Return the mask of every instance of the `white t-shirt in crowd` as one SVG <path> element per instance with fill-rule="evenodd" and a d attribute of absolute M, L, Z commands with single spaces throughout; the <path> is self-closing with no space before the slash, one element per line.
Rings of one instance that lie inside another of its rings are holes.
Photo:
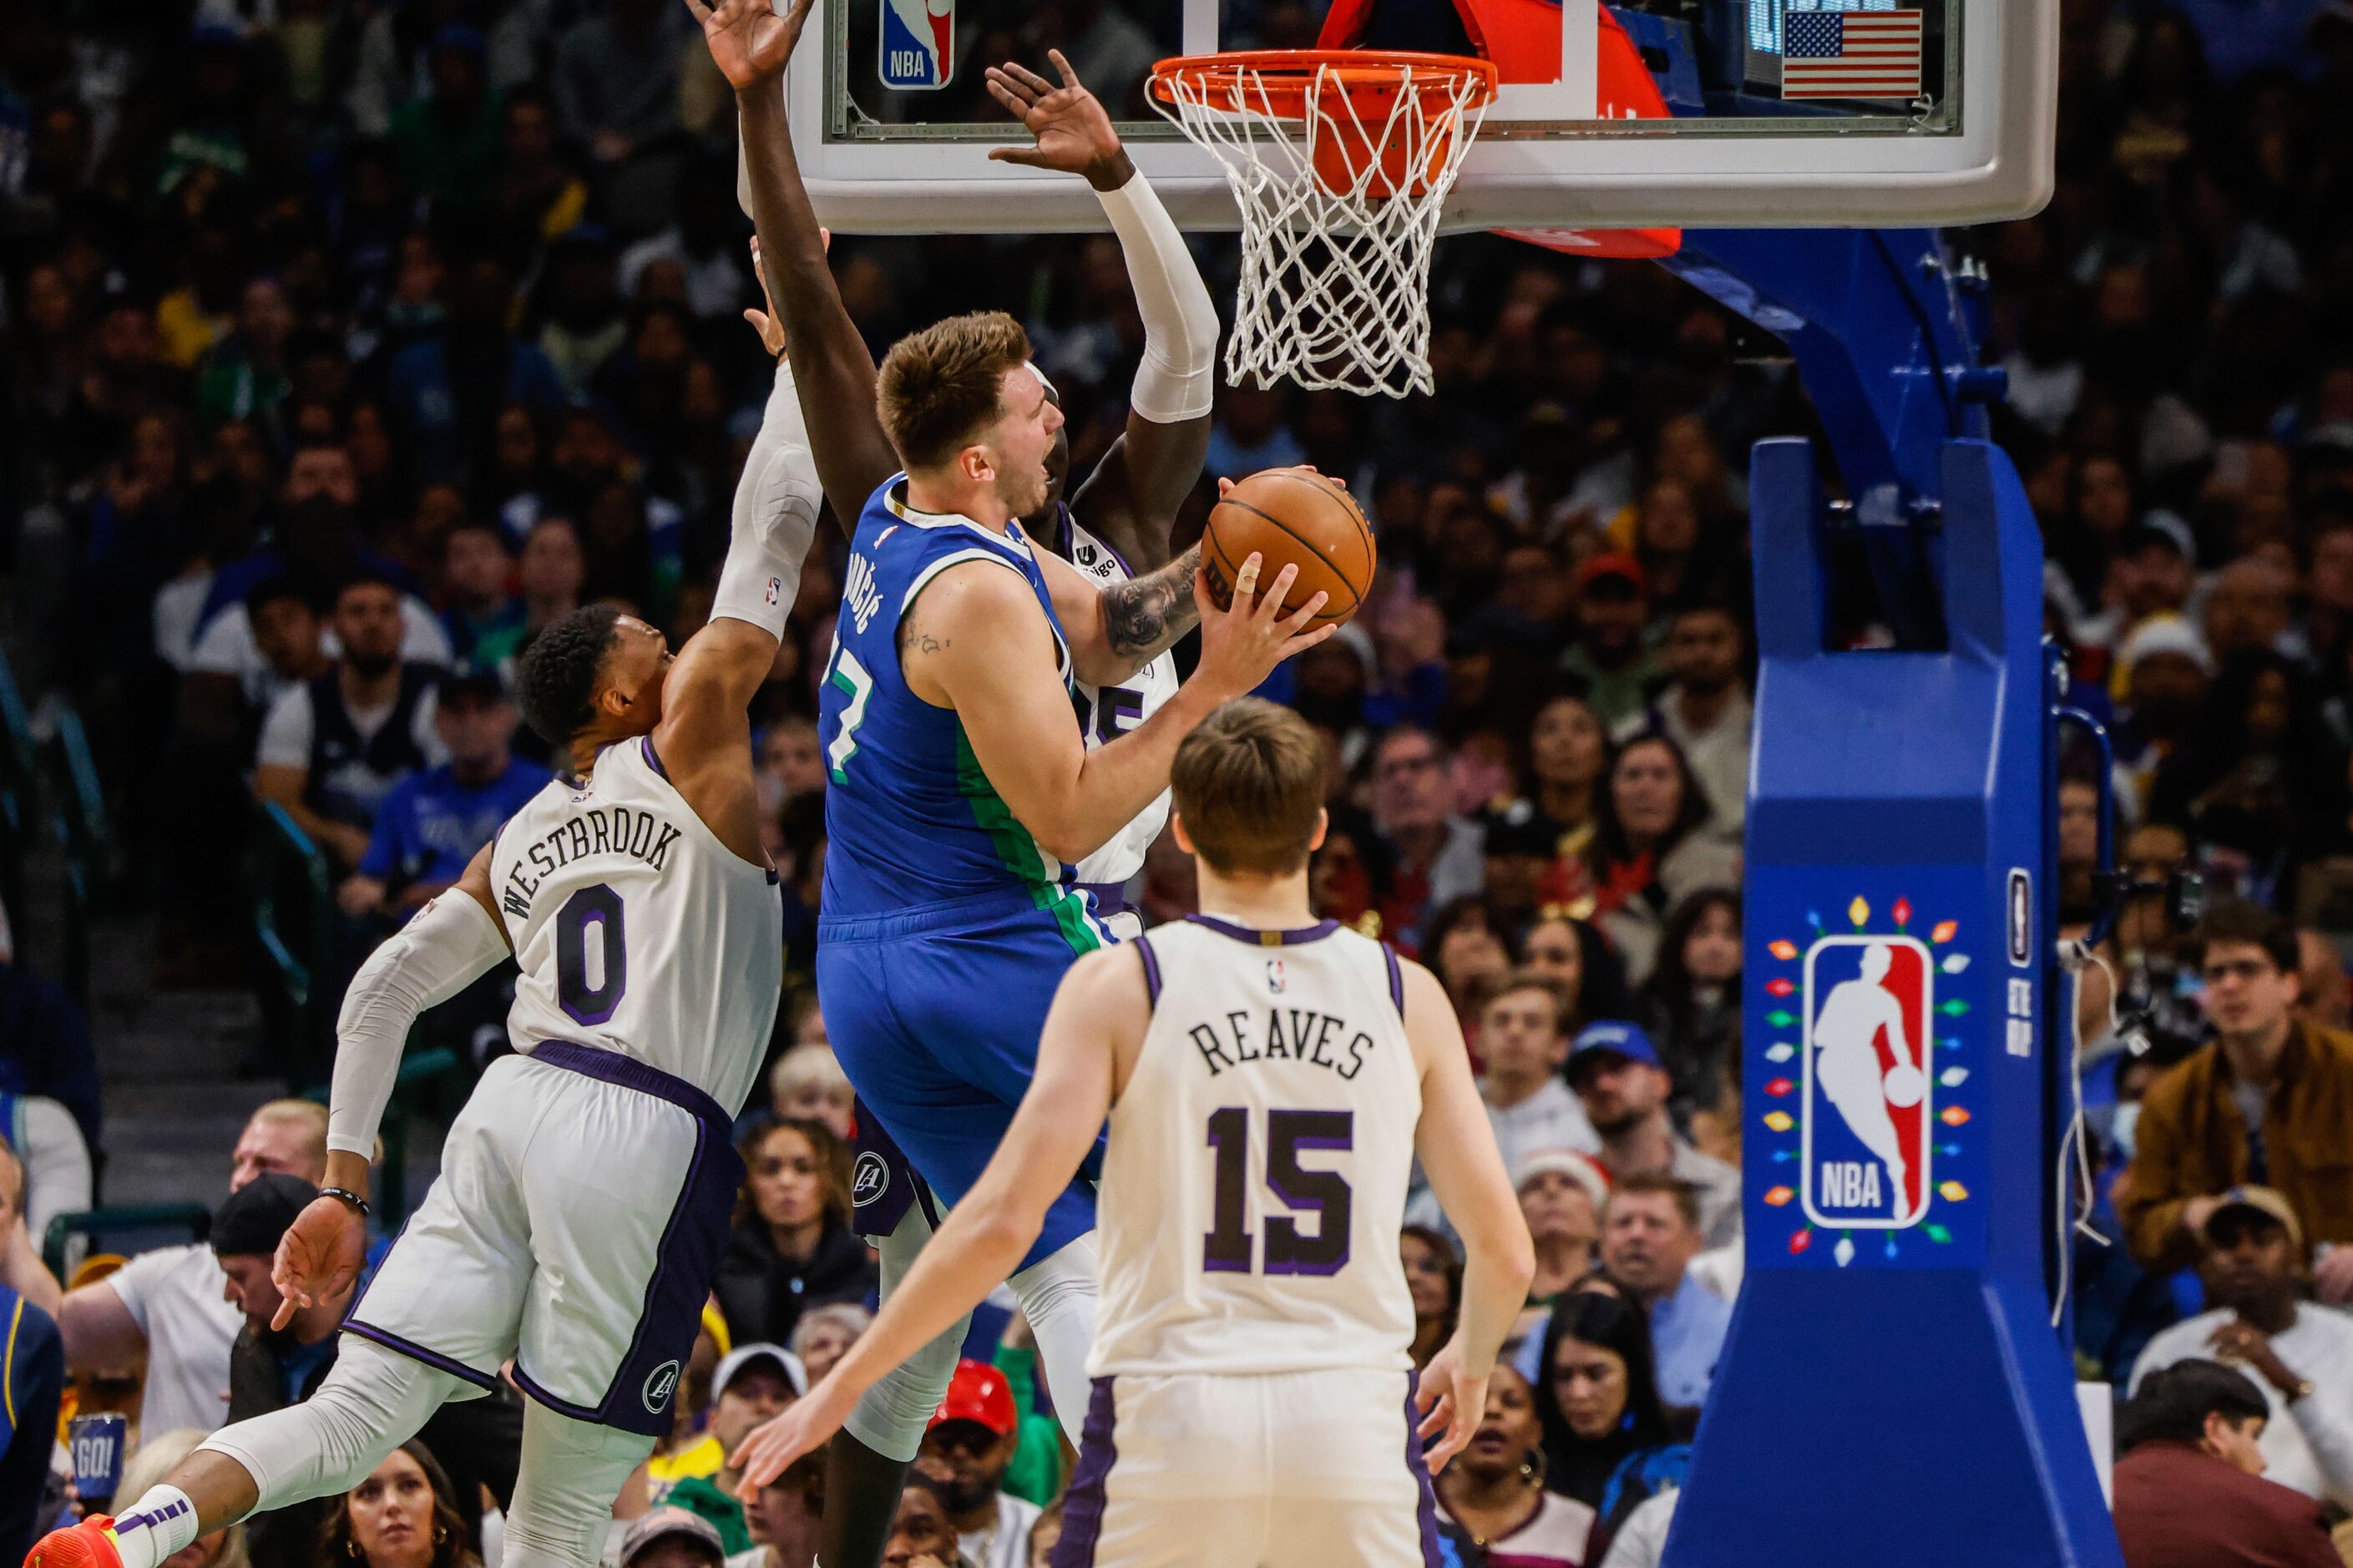
<path fill-rule="evenodd" d="M 1487 1100 L 1486 1109 L 1507 1172 L 1516 1172 L 1521 1163 L 1538 1152 L 1563 1148 L 1590 1154 L 1599 1152 L 1600 1142 L 1579 1100 L 1557 1077 L 1548 1077 L 1532 1096 L 1506 1109 Z M 1482 1079 L 1482 1099 L 1486 1087 Z"/>
<path fill-rule="evenodd" d="M 1599 1568 L 1660 1568 L 1666 1538 L 1679 1498 L 1679 1489 L 1671 1488 L 1651 1496 L 1630 1511 L 1621 1523 Z"/>
<path fill-rule="evenodd" d="M 1498 1108 L 1491 1102 L 1484 1105 L 1508 1173 L 1516 1172 L 1521 1163 L 1538 1152 L 1564 1149 L 1589 1154 L 1598 1153 L 1601 1144 L 1580 1101 L 1557 1077 L 1547 1079 L 1533 1095 L 1511 1108 Z M 1436 1230 L 1460 1249 L 1460 1239 L 1417 1160 L 1413 1169 L 1405 1223 Z"/>
<path fill-rule="evenodd" d="M 296 683 L 287 680 L 271 667 L 256 642 L 247 608 L 242 603 L 227 605 L 204 626 L 195 641 L 187 668 L 195 672 L 236 676 L 248 703 L 264 708 Z M 414 595 L 403 595 L 404 633 L 401 660 L 446 667 L 454 656 L 445 629 L 429 606 Z M 330 659 L 340 657 L 341 646 L 331 626 L 322 627 L 321 648 Z"/>
<path fill-rule="evenodd" d="M 976 1568 L 1028 1568 L 1030 1531 L 1042 1511 L 1039 1505 L 1000 1491 L 997 1499 L 997 1521 L 989 1529 L 958 1535 L 961 1555 Z"/>
<path fill-rule="evenodd" d="M 310 687 L 301 684 L 283 692 L 269 708 L 259 740 L 256 759 L 258 764 L 301 768 L 309 767 L 315 720 Z M 431 767 L 448 760 L 436 728 L 437 692 L 429 689 L 422 694 L 414 710 L 410 733 Z M 348 716 L 363 742 L 372 741 L 390 717 L 397 704 L 397 694 L 392 701 L 366 709 L 347 709 Z"/>
<path fill-rule="evenodd" d="M 244 1324 L 243 1313 L 225 1298 L 227 1278 L 209 1247 L 186 1245 L 141 1253 L 106 1279 L 147 1338 L 148 1351 L 141 1428 L 153 1434 L 191 1426 L 210 1433 L 226 1420 L 231 1345 Z"/>
<path fill-rule="evenodd" d="M 200 627 L 201 612 L 210 590 L 214 574 L 206 570 L 176 580 L 158 590 L 152 605 L 152 626 L 158 655 L 175 671 L 185 673 L 191 667 L 195 641 Z"/>
<path fill-rule="evenodd" d="M 2314 1498 L 2353 1508 L 2353 1316 L 2336 1309 L 2306 1302 L 2298 1305 L 2294 1325 L 2271 1338 L 2273 1348 L 2288 1369 L 2315 1384 L 2314 1392 L 2291 1405 L 2267 1380 L 2249 1367 L 2237 1366 L 2263 1394 L 2271 1411 L 2258 1445 L 2267 1465 L 2263 1478 Z M 2210 1342 L 2215 1331 L 2237 1314 L 2217 1309 L 2173 1324 L 2152 1337 L 2133 1368 L 2129 1392 L 2137 1393 L 2148 1374 L 2190 1358 L 2216 1358 Z"/>
<path fill-rule="evenodd" d="M 92 1206 L 92 1165 L 87 1144 L 70 1111 L 54 1098 L 29 1095 L 15 1101 L 15 1117 L 0 1121 L 0 1135 L 18 1152 L 25 1169 L 24 1215 L 28 1231 L 35 1238 L 44 1236 L 51 1220 L 60 1214 L 85 1212 Z"/>

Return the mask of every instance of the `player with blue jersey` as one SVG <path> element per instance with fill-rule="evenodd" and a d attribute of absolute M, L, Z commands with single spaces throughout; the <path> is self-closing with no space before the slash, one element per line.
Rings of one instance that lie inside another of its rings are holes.
<path fill-rule="evenodd" d="M 873 361 L 833 285 L 822 237 L 797 174 L 775 83 L 808 12 L 723 4 L 703 20 L 713 55 L 744 104 L 743 201 L 754 218 L 782 334 L 796 363 L 820 479 L 839 517 L 860 519 L 825 695 L 832 817 L 819 974 L 830 1035 L 861 1090 L 857 1223 L 880 1247 L 886 1294 L 930 1235 L 938 1209 L 889 1134 L 903 1133 L 917 1167 L 953 1197 L 985 1162 L 1027 1079 L 1047 995 L 1063 966 L 1105 934 L 1079 883 L 1103 898 L 1135 871 L 1166 812 L 1159 788 L 1123 795 L 1116 826 L 1092 816 L 1083 838 L 1047 826 L 1070 779 L 1049 771 L 1043 800 L 977 733 L 965 698 L 928 689 L 917 663 L 950 650 L 910 647 L 904 613 L 972 596 L 959 574 L 987 573 L 1019 621 L 993 658 L 1017 668 L 1012 640 L 1034 638 L 1036 685 L 1023 684 L 1029 721 L 1053 729 L 1053 745 L 996 744 L 1054 769 L 1106 775 L 1077 742 L 1071 708 L 1082 710 L 1084 747 L 1100 747 L 1146 726 L 1176 692 L 1166 644 L 1192 621 L 1190 559 L 1155 581 L 1176 511 L 1199 479 L 1210 424 L 1217 314 L 1174 225 L 1127 158 L 1103 109 L 1056 55 L 1060 88 L 1012 65 L 988 73 L 991 89 L 1036 140 L 991 155 L 1087 177 L 1121 243 L 1146 339 L 1125 429 L 1065 507 L 1068 444 L 1036 384 L 1012 390 L 1048 430 L 1044 488 L 995 522 L 939 515 L 881 426 Z M 949 1332 L 869 1399 L 828 1452 L 822 1560 L 834 1568 L 866 1568 L 877 1560 L 902 1479 L 954 1364 L 960 1335 Z M 1092 1331 L 1092 1253 L 1069 1242 L 1091 1224 L 1083 1189 L 1067 1196 L 1057 1235 L 1018 1282 L 1074 1440 L 1083 1396 L 1072 1396 Z M 1111 605 L 1125 627 L 1126 655 L 1114 662 L 1090 656 Z M 970 679 L 995 684 L 997 667 L 985 664 Z"/>
<path fill-rule="evenodd" d="M 1027 1087 L 1051 987 L 1070 963 L 1109 939 L 1062 868 L 1092 853 L 1164 793 L 1177 742 L 1222 700 L 1251 690 L 1282 658 L 1326 635 L 1308 629 L 1323 596 L 1283 615 L 1295 567 L 1278 573 L 1261 599 L 1255 563 L 1244 565 L 1230 609 L 1207 616 L 1199 666 L 1157 713 L 1126 735 L 1090 750 L 1071 713 L 1073 682 L 1112 687 L 1133 677 L 1199 618 L 1208 590 L 1191 556 L 1141 579 L 1099 589 L 1060 559 L 1034 549 L 1016 519 L 1042 501 L 1058 410 L 1029 367 L 1027 336 L 1008 316 L 987 312 L 946 321 L 894 344 L 880 371 L 877 404 L 908 470 L 880 489 L 858 522 L 820 706 L 819 737 L 829 768 L 827 868 L 819 928 L 818 985 L 833 1045 L 866 1107 L 951 1205 L 985 1169 Z M 1083 1353 L 1092 1338 L 1093 1203 L 1084 1184 L 1072 1184 L 1013 1279 L 1064 1413 L 1082 1408 Z"/>

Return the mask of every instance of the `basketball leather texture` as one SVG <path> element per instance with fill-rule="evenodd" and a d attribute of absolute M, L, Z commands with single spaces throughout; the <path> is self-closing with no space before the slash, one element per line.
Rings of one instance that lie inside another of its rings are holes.
<path fill-rule="evenodd" d="M 1267 469 L 1240 480 L 1213 509 L 1202 541 L 1203 561 L 1213 600 L 1222 608 L 1230 605 L 1233 582 L 1241 565 L 1254 551 L 1263 557 L 1259 586 L 1262 592 L 1285 564 L 1298 564 L 1299 577 L 1285 597 L 1286 614 L 1293 613 L 1319 590 L 1331 595 L 1313 624 L 1344 624 L 1357 612 L 1370 588 L 1376 570 L 1377 552 L 1373 535 L 1358 507 L 1344 489 L 1318 474 L 1298 468 Z"/>

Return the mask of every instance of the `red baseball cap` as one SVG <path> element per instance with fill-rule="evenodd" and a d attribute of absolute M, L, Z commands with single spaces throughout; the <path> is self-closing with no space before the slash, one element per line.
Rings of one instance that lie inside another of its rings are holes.
<path fill-rule="evenodd" d="M 1003 1374 L 988 1364 L 967 1359 L 958 1363 L 944 1401 L 929 1424 L 934 1427 L 947 1421 L 976 1421 L 1001 1437 L 1013 1433 L 1018 1424 L 1018 1414 L 1011 1389 Z"/>
<path fill-rule="evenodd" d="M 1589 558 L 1581 564 L 1577 574 L 1577 583 L 1581 590 L 1604 578 L 1614 578 L 1630 584 L 1637 593 L 1647 593 L 1647 576 L 1639 560 L 1629 552 L 1616 552 L 1599 554 Z"/>

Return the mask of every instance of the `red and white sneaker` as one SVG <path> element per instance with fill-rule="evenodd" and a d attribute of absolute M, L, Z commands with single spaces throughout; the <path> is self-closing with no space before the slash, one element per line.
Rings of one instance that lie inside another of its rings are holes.
<path fill-rule="evenodd" d="M 25 1568 L 122 1568 L 111 1516 L 92 1516 L 69 1529 L 51 1531 L 36 1542 L 26 1561 Z"/>

